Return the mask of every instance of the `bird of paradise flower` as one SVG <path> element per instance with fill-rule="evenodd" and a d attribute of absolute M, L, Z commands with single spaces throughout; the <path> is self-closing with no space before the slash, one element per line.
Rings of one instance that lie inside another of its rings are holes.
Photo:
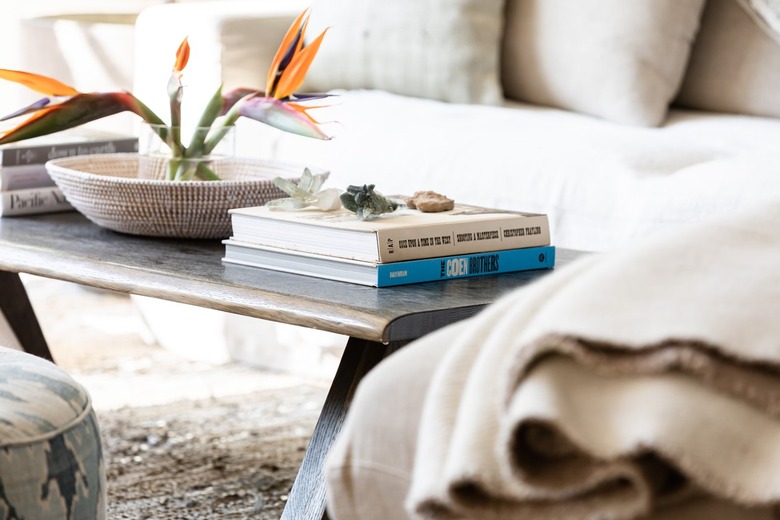
<path fill-rule="evenodd" d="M 168 180 L 189 180 L 195 177 L 206 180 L 220 180 L 203 160 L 192 167 L 184 167 L 195 159 L 207 156 L 227 133 L 240 117 L 254 119 L 286 132 L 323 140 L 330 139 L 317 122 L 307 111 L 319 106 L 306 106 L 305 102 L 328 97 L 328 94 L 295 95 L 295 91 L 301 87 L 306 74 L 318 51 L 326 31 L 321 32 L 309 45 L 303 45 L 311 9 L 307 9 L 299 14 L 286 33 L 274 57 L 268 75 L 265 91 L 243 88 L 236 88 L 224 93 L 221 84 L 208 102 L 196 126 L 205 130 L 194 134 L 186 146 L 180 136 L 181 108 L 184 90 L 181 80 L 190 55 L 190 47 L 186 37 L 178 48 L 167 88 L 170 105 L 170 125 L 166 123 L 146 105 L 129 92 L 111 92 L 85 93 L 50 77 L 16 70 L 0 69 L 0 78 L 21 84 L 47 97 L 0 119 L 4 121 L 24 115 L 33 114 L 20 124 L 0 134 L 0 144 L 10 143 L 61 131 L 119 113 L 128 111 L 136 114 L 149 124 L 171 150 L 168 175 Z"/>

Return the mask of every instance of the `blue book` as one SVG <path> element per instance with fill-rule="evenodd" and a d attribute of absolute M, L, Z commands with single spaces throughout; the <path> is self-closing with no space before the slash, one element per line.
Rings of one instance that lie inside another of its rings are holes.
<path fill-rule="evenodd" d="M 223 262 L 263 268 L 377 287 L 383 287 L 528 270 L 553 268 L 555 261 L 555 246 L 531 247 L 452 256 L 384 263 L 361 261 L 264 246 L 229 239 L 223 241 L 226 247 Z"/>

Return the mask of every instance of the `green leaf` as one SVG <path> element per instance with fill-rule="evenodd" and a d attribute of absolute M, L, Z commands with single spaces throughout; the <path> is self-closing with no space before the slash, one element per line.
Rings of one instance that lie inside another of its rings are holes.
<path fill-rule="evenodd" d="M 226 132 L 222 132 L 215 143 L 209 148 L 204 145 L 210 129 L 222 110 L 222 86 L 220 85 L 212 96 L 203 112 L 189 144 L 186 155 L 189 157 L 197 157 L 203 155 L 207 155 L 213 148 L 224 136 Z"/>

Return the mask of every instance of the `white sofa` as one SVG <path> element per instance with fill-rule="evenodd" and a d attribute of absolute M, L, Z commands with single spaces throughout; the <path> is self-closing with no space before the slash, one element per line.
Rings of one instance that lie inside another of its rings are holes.
<path fill-rule="evenodd" d="M 467 203 L 548 213 L 551 218 L 553 243 L 562 247 L 603 252 L 686 222 L 723 215 L 777 196 L 780 186 L 780 46 L 743 7 L 744 0 L 478 0 L 313 0 L 311 36 L 324 25 L 331 26 L 307 79 L 304 90 L 341 89 L 341 95 L 318 115 L 337 136 L 328 142 L 287 134 L 250 120 L 239 120 L 238 154 L 326 167 L 331 170 L 330 187 L 374 183 L 384 193 L 407 193 L 430 188 Z M 192 122 L 218 85 L 261 87 L 276 48 L 293 17 L 312 3 L 306 0 L 213 0 L 152 6 L 143 10 L 136 21 L 133 92 L 162 115 L 168 113 L 165 88 L 180 39 L 188 35 L 192 51 L 185 73 L 184 121 Z M 208 359 L 237 359 L 273 368 L 332 375 L 339 349 L 344 339 L 215 312 L 209 323 L 209 342 L 222 348 L 203 353 Z M 191 313 L 171 303 L 135 299 L 151 323 L 156 316 Z M 157 326 L 156 337 L 164 346 L 192 354 L 193 343 Z"/>
<path fill-rule="evenodd" d="M 736 0 L 643 1 L 637 5 L 616 0 L 590 0 L 569 5 L 565 0 L 462 1 L 388 2 L 314 0 L 310 34 L 326 24 L 331 27 L 304 86 L 310 90 L 346 88 L 331 107 L 315 112 L 337 134 L 332 141 L 318 141 L 283 133 L 250 120 L 239 121 L 238 154 L 323 166 L 332 171 L 330 186 L 373 183 L 384 193 L 406 193 L 424 189 L 436 190 L 465 203 L 549 213 L 556 246 L 589 250 L 608 250 L 680 223 L 733 211 L 780 193 L 780 46 Z M 165 114 L 165 87 L 176 46 L 188 34 L 193 52 L 186 73 L 185 117 L 193 118 L 217 85 L 262 87 L 269 62 L 289 22 L 307 3 L 300 0 L 229 0 L 153 6 L 143 11 L 137 20 L 134 91 L 143 100 Z M 480 47 L 474 56 L 469 47 Z"/>
<path fill-rule="evenodd" d="M 739 285 L 741 274 L 772 273 L 770 255 L 762 255 L 762 267 L 752 272 L 750 261 L 717 239 L 701 252 L 693 248 L 674 254 L 688 242 L 675 240 L 672 248 L 653 252 L 627 247 L 652 235 L 687 223 L 725 216 L 780 199 L 780 46 L 774 36 L 775 20 L 751 9 L 762 0 L 393 0 L 313 0 L 312 26 L 332 26 L 305 86 L 310 90 L 342 89 L 336 105 L 322 112 L 321 120 L 338 120 L 336 139 L 324 143 L 282 133 L 248 121 L 240 121 L 239 153 L 322 166 L 332 170 L 331 186 L 372 183 L 385 193 L 406 193 L 430 188 L 467 203 L 548 213 L 551 219 L 553 242 L 560 247 L 597 251 L 621 250 L 600 273 L 604 275 L 637 265 L 643 284 L 625 286 L 617 275 L 611 284 L 570 284 L 586 294 L 579 309 L 561 296 L 563 316 L 589 324 L 596 315 L 609 331 L 619 322 L 634 332 L 653 322 L 664 339 L 679 317 L 706 315 L 709 308 L 726 309 L 728 318 L 716 321 L 726 327 L 735 313 L 724 282 Z M 500 315 L 507 305 L 422 339 L 379 366 L 362 384 L 330 462 L 330 512 L 333 518 L 404 518 L 408 512 L 409 473 L 417 460 L 418 426 L 430 381 L 441 381 L 447 367 L 473 367 L 488 335 L 499 334 L 499 345 L 516 345 L 513 326 L 481 327 L 480 317 Z M 193 56 L 185 76 L 195 106 L 202 104 L 221 80 L 228 86 L 261 86 L 276 44 L 301 2 L 242 0 L 155 7 L 144 11 L 137 21 L 135 92 L 155 108 L 165 108 L 164 85 L 171 68 L 172 50 L 189 33 Z M 669 287 L 695 301 L 693 290 L 675 281 L 677 262 L 663 263 L 680 255 L 695 266 L 690 279 L 704 277 L 715 294 L 705 305 L 679 303 L 674 290 L 657 292 L 657 273 L 665 274 Z M 653 518 L 766 518 L 769 513 L 706 500 L 698 510 L 668 510 Z M 449 516 L 434 507 L 417 512 L 419 518 L 542 518 L 498 507 L 496 515 Z M 577 272 L 562 270 L 514 297 L 538 303 L 533 296 Z M 741 333 L 764 331 L 761 314 L 738 301 L 738 309 L 757 318 L 755 327 L 733 325 Z M 574 513 L 551 518 L 635 518 L 638 514 Z M 460 408 L 463 384 L 437 386 Z M 556 315 L 532 309 L 511 322 L 543 316 L 557 328 Z M 601 304 L 609 288 L 621 296 L 612 310 Z M 479 433 L 491 428 L 466 413 L 465 420 Z M 622 309 L 638 320 L 634 329 L 615 315 Z M 744 234 L 758 249 L 765 234 Z M 640 306 L 624 304 L 638 298 L 650 311 L 631 313 Z M 480 382 L 491 388 L 496 379 L 491 371 Z M 467 360 L 444 358 L 452 351 L 465 353 Z M 653 428 L 637 419 L 640 434 Z M 701 327 L 683 338 L 698 340 Z M 722 272 L 738 258 L 739 269 Z M 718 236 L 710 223 L 707 239 Z"/>

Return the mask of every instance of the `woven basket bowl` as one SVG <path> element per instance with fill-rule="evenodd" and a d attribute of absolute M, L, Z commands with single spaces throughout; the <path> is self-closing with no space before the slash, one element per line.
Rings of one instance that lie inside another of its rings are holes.
<path fill-rule="evenodd" d="M 303 166 L 248 159 L 229 159 L 215 163 L 214 170 L 223 181 L 173 181 L 138 178 L 140 155 L 116 153 L 72 157 L 50 160 L 46 165 L 48 172 L 73 207 L 99 226 L 120 232 L 136 235 L 177 238 L 209 239 L 228 238 L 231 234 L 231 223 L 228 209 L 262 205 L 269 200 L 289 196 L 273 184 L 273 179 L 278 176 L 296 181 L 303 172 Z M 310 168 L 315 174 L 323 171 Z"/>

